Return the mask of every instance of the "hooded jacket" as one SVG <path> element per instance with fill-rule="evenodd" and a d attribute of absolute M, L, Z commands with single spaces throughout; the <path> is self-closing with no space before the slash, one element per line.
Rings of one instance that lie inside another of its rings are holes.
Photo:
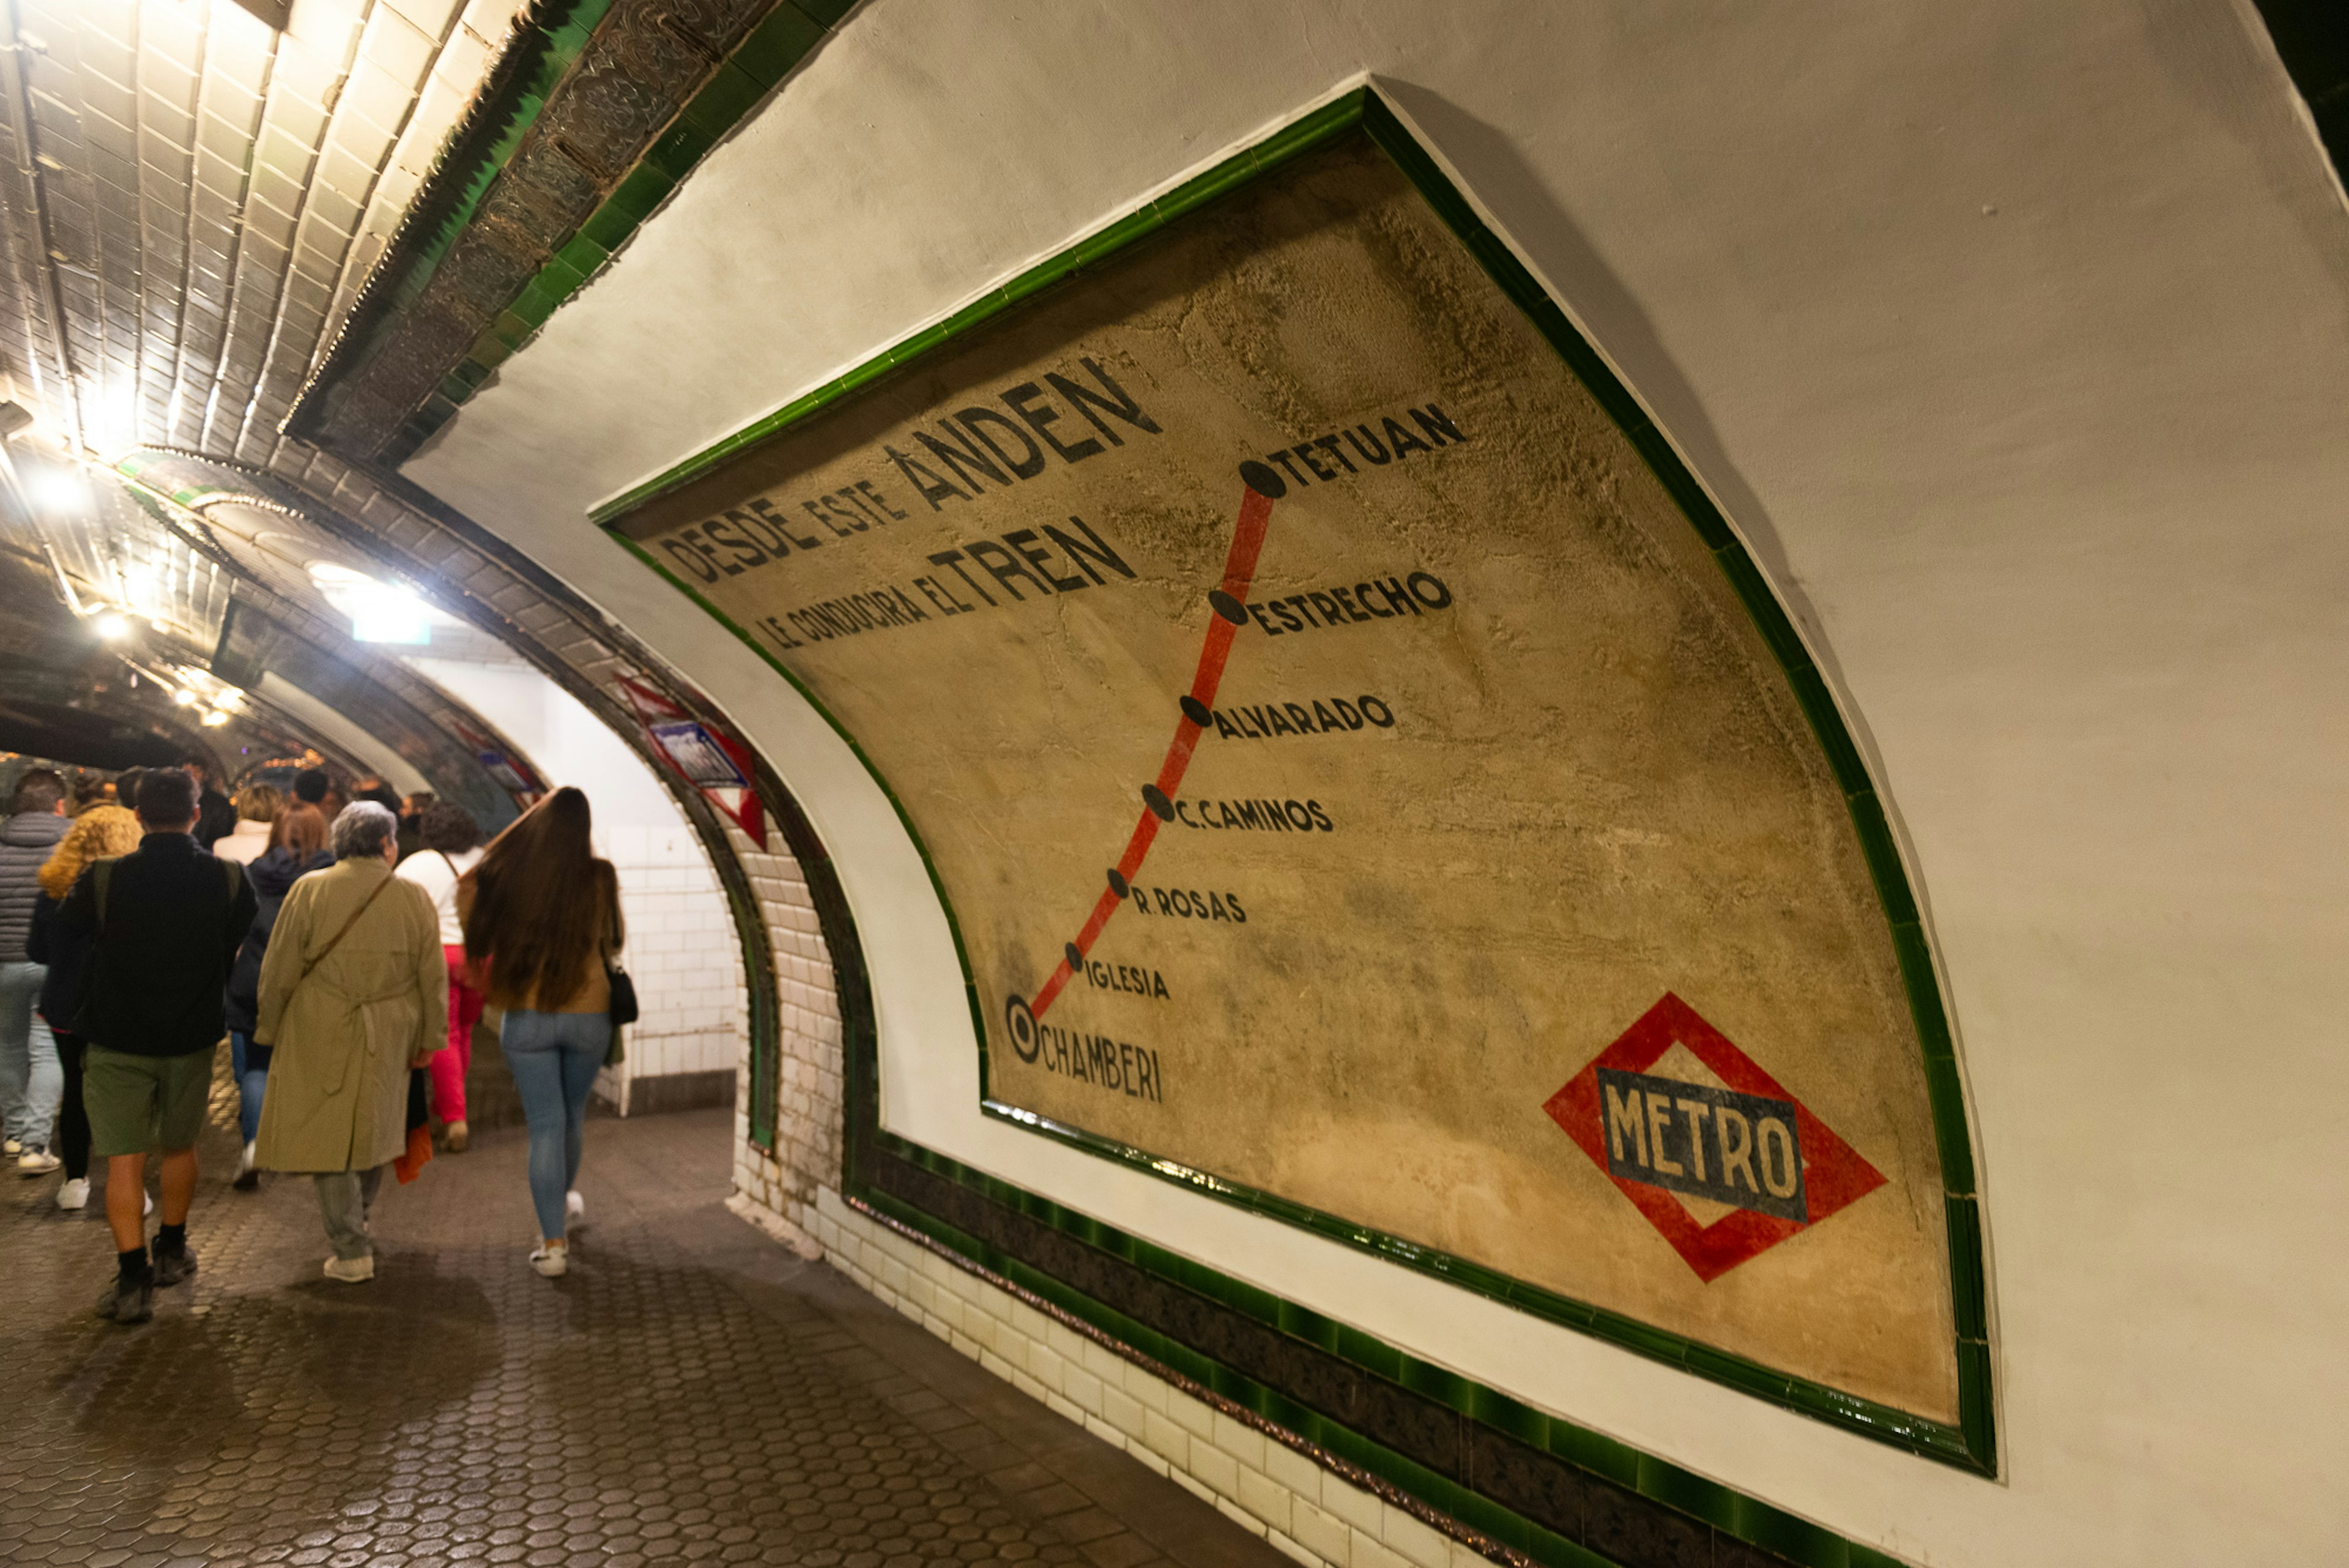
<path fill-rule="evenodd" d="M 72 824 L 70 817 L 47 813 L 16 813 L 0 823 L 0 962 L 26 963 L 35 904 L 42 896 L 36 874 Z"/>
<path fill-rule="evenodd" d="M 226 1029 L 250 1036 L 256 1023 L 260 976 L 274 927 L 285 896 L 298 878 L 308 872 L 329 868 L 336 863 L 331 851 L 322 849 L 305 863 L 297 863 L 289 848 L 272 848 L 248 864 L 246 874 L 257 899 L 256 912 L 233 964 L 226 987 Z M 248 1068 L 267 1068 L 266 1048 L 254 1045 L 248 1047 Z M 254 1052 L 264 1053 L 255 1061 Z"/>

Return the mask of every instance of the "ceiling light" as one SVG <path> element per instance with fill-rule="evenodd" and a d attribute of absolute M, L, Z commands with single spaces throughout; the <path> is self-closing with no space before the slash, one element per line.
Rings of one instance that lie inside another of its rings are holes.
<path fill-rule="evenodd" d="M 88 510 L 88 494 L 73 469 L 48 464 L 34 467 L 28 464 L 30 471 L 26 476 L 25 486 L 28 497 L 37 508 L 47 513 L 58 514 Z"/>
<path fill-rule="evenodd" d="M 226 712 L 216 709 L 208 711 L 202 716 L 201 722 L 203 726 L 213 727 L 227 723 L 231 716 Z"/>
<path fill-rule="evenodd" d="M 198 700 L 196 693 L 183 688 L 173 691 L 172 701 L 176 706 L 191 706 L 195 704 Z"/>
<path fill-rule="evenodd" d="M 429 645 L 435 611 L 408 588 L 378 581 L 353 569 L 330 561 L 312 562 L 308 572 L 322 596 L 349 620 L 354 641 L 410 645 Z"/>
<path fill-rule="evenodd" d="M 95 629 L 99 637 L 108 640 L 118 640 L 128 635 L 131 628 L 129 621 L 123 616 L 114 613 L 107 613 L 98 617 L 95 623 Z"/>

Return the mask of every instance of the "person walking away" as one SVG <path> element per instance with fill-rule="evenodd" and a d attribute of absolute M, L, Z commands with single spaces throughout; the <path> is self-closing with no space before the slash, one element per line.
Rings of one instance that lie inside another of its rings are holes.
<path fill-rule="evenodd" d="M 297 804 L 279 811 L 270 828 L 268 848 L 246 868 L 256 897 L 256 915 L 241 946 L 228 981 L 225 1016 L 239 1096 L 243 1153 L 233 1188 L 244 1192 L 257 1189 L 259 1179 L 255 1147 L 263 1111 L 271 1052 L 254 1040 L 263 963 L 283 900 L 299 877 L 336 864 L 327 846 L 328 826 L 315 807 Z"/>
<path fill-rule="evenodd" d="M 324 768 L 308 768 L 298 773 L 292 783 L 295 802 L 320 808 L 323 815 L 324 804 L 331 789 L 331 777 Z"/>
<path fill-rule="evenodd" d="M 434 802 L 424 810 L 419 826 L 420 848 L 398 861 L 396 875 L 422 888 L 434 903 L 449 978 L 448 1006 L 448 1049 L 434 1054 L 430 1070 L 433 1110 L 444 1126 L 447 1147 L 453 1154 L 466 1151 L 470 1139 L 464 1085 L 470 1067 L 472 1032 L 483 1011 L 484 998 L 472 982 L 465 961 L 462 926 L 457 911 L 458 879 L 481 859 L 479 826 L 469 812 L 453 803 Z"/>
<path fill-rule="evenodd" d="M 529 1132 L 529 1180 L 541 1238 L 529 1261 L 543 1276 L 559 1276 L 567 1271 L 567 1223 L 584 1210 L 575 1185 L 582 1158 L 585 1110 L 596 1075 L 612 1055 L 610 963 L 624 941 L 616 870 L 592 853 L 590 805 L 582 791 L 566 785 L 547 795 L 502 833 L 461 879 L 458 894 L 468 965 L 489 1002 L 505 1010 L 498 1039 L 524 1107 Z"/>
<path fill-rule="evenodd" d="M 148 770 L 135 767 L 121 771 L 114 781 L 115 794 L 114 803 L 135 814 L 138 808 L 137 799 L 140 784 Z"/>
<path fill-rule="evenodd" d="M 272 840 L 271 828 L 285 805 L 285 798 L 275 787 L 262 782 L 246 786 L 233 797 L 237 819 L 233 829 L 212 845 L 212 852 L 220 857 L 249 865 L 264 854 Z"/>
<path fill-rule="evenodd" d="M 135 814 L 108 803 L 98 803 L 78 815 L 37 875 L 42 894 L 35 907 L 27 951 L 35 961 L 47 966 L 36 1009 L 49 1025 L 60 1064 L 62 1089 L 56 1139 L 50 1149 L 62 1159 L 65 1176 L 54 1198 L 57 1208 L 78 1211 L 88 1204 L 91 1138 L 84 1096 L 85 1041 L 73 1032 L 89 943 L 87 934 L 61 926 L 57 915 L 74 887 L 96 861 L 125 856 L 139 847 L 142 829 Z"/>
<path fill-rule="evenodd" d="M 199 786 L 199 813 L 194 836 L 200 847 L 211 853 L 218 841 L 231 834 L 238 820 L 238 813 L 229 798 L 212 785 L 210 764 L 192 758 L 184 765 Z"/>
<path fill-rule="evenodd" d="M 138 787 L 140 846 L 118 860 L 98 863 L 74 887 L 57 916 L 58 924 L 93 938 L 73 1031 L 85 1038 L 84 1096 L 96 1154 L 108 1159 L 106 1207 L 118 1253 L 117 1279 L 98 1303 L 98 1315 L 130 1324 L 151 1316 L 151 1293 L 192 1276 L 197 1265 L 185 1229 L 197 1176 L 196 1143 L 208 1100 L 213 1051 L 224 1030 L 224 981 L 255 909 L 255 896 L 240 866 L 220 860 L 196 846 L 197 793 L 194 779 L 181 769 L 148 772 Z M 142 1213 L 146 1159 L 150 1151 L 161 1153 L 160 1226 L 150 1259 Z"/>
<path fill-rule="evenodd" d="M 36 1009 L 46 968 L 27 956 L 33 912 L 41 892 L 37 874 L 72 823 L 65 814 L 66 788 L 60 774 L 37 767 L 24 774 L 16 785 L 7 819 L 0 825 L 0 1124 L 5 1124 L 5 1158 L 14 1158 L 21 1174 L 31 1179 L 56 1169 L 59 1162 L 49 1147 L 62 1088 L 61 1070 L 51 1030 Z"/>
<path fill-rule="evenodd" d="M 254 1040 L 272 1047 L 271 1085 L 263 1107 L 257 1154 L 261 1168 L 313 1175 L 332 1255 L 323 1264 L 326 1277 L 352 1284 L 374 1278 L 375 1259 L 367 1220 L 385 1167 L 406 1150 L 409 1073 L 445 1045 L 447 975 L 430 898 L 419 887 L 392 876 L 397 818 L 378 804 L 356 801 L 336 818 L 332 829 L 335 867 L 297 880 L 285 898 L 262 964 Z"/>
<path fill-rule="evenodd" d="M 368 801 L 380 805 L 392 813 L 396 821 L 402 808 L 402 800 L 398 793 L 378 778 L 371 777 L 356 784 L 349 796 L 351 802 Z"/>
<path fill-rule="evenodd" d="M 398 843 L 398 862 L 402 863 L 424 848 L 422 827 L 423 817 L 437 802 L 437 796 L 430 792 L 414 792 L 405 797 L 400 807 Z"/>

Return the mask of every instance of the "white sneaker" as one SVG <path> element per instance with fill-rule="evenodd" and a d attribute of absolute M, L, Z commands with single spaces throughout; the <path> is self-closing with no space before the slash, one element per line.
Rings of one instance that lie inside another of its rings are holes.
<path fill-rule="evenodd" d="M 63 1162 L 58 1157 L 44 1148 L 28 1148 L 18 1157 L 17 1167 L 20 1175 L 28 1179 L 45 1175 L 58 1168 Z"/>
<path fill-rule="evenodd" d="M 567 1220 L 575 1221 L 584 1218 L 584 1200 L 580 1193 L 574 1189 L 567 1191 L 565 1200 L 565 1210 Z"/>
<path fill-rule="evenodd" d="M 0 1158 L 13 1158 L 20 1155 L 25 1148 L 20 1139 L 11 1137 L 0 1143 Z"/>
<path fill-rule="evenodd" d="M 59 1210 L 80 1210 L 86 1207 L 90 1194 L 90 1184 L 86 1179 L 69 1179 L 62 1183 L 55 1197 L 55 1201 Z"/>
<path fill-rule="evenodd" d="M 567 1246 L 560 1244 L 550 1245 L 543 1243 L 530 1253 L 529 1261 L 533 1268 L 543 1276 L 551 1278 L 563 1276 L 567 1271 Z"/>
<path fill-rule="evenodd" d="M 331 1256 L 324 1262 L 323 1272 L 326 1278 L 347 1283 L 370 1282 L 375 1276 L 375 1259 L 371 1253 L 356 1259 L 346 1260 L 336 1256 Z"/>

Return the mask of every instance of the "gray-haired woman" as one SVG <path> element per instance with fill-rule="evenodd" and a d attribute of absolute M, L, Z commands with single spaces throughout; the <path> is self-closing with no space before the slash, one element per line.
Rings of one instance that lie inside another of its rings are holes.
<path fill-rule="evenodd" d="M 327 1277 L 353 1283 L 373 1278 L 374 1256 L 366 1220 L 386 1165 L 405 1152 L 409 1075 L 445 1044 L 447 975 L 432 900 L 420 888 L 392 877 L 398 820 L 385 806 L 362 800 L 344 808 L 332 826 L 335 867 L 300 878 L 286 894 L 262 967 L 254 1040 L 274 1047 L 255 1158 L 262 1169 L 313 1173 L 333 1255 L 324 1264 Z"/>

